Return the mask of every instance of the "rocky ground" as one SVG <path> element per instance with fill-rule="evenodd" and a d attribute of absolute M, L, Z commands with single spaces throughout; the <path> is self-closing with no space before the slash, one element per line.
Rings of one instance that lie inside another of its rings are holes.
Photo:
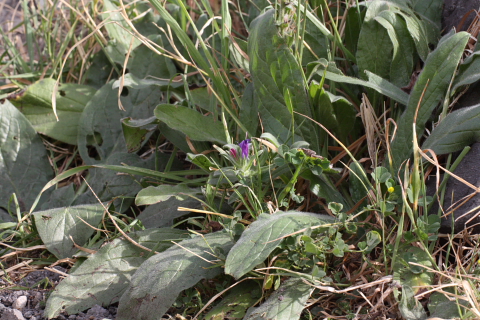
<path fill-rule="evenodd" d="M 43 314 L 47 298 L 53 286 L 62 280 L 60 274 L 50 271 L 40 270 L 31 272 L 19 281 L 15 283 L 10 279 L 4 277 L 0 279 L 0 320 L 42 320 L 46 319 Z M 113 306 L 108 307 L 108 309 L 96 305 L 82 313 L 71 315 L 63 314 L 54 319 L 61 320 L 94 320 L 115 319 L 117 307 Z M 54 267 L 61 272 L 67 271 L 60 267 Z M 42 289 L 46 287 L 50 289 Z"/>

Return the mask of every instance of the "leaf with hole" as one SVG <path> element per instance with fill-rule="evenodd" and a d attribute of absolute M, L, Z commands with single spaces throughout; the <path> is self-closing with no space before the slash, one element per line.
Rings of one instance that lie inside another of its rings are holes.
<path fill-rule="evenodd" d="M 55 88 L 55 80 L 50 78 L 46 78 L 35 83 L 28 87 L 26 91 L 15 97 L 11 101 L 27 118 L 37 132 L 66 143 L 74 145 L 77 143 L 77 137 L 79 121 L 80 116 L 85 106 L 93 96 L 96 90 L 89 86 L 74 84 L 59 84 L 56 94 L 56 110 L 58 117 L 58 122 L 53 112 L 52 105 L 52 94 Z"/>

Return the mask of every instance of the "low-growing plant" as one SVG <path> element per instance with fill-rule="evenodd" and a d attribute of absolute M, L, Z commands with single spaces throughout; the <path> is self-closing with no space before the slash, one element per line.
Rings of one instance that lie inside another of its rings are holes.
<path fill-rule="evenodd" d="M 427 206 L 437 199 L 426 195 L 425 176 L 429 168 L 427 148 L 431 155 L 455 152 L 478 139 L 477 106 L 447 114 L 449 102 L 463 86 L 479 81 L 477 52 L 465 58 L 468 32 L 449 32 L 440 38 L 440 1 L 378 0 L 365 2 L 299 1 L 220 2 L 218 7 L 207 1 L 128 2 L 104 0 L 81 9 L 69 8 L 73 25 L 81 24 L 79 33 L 71 32 L 61 48 L 54 48 L 54 33 L 48 32 L 46 49 L 38 54 L 56 57 L 41 79 L 5 97 L 0 114 L 1 167 L 0 206 L 6 209 L 0 225 L 2 239 L 14 242 L 6 248 L 35 246 L 39 239 L 56 259 L 73 262 L 70 272 L 49 297 L 45 312 L 48 318 L 79 312 L 95 304 L 119 303 L 117 319 L 156 319 L 174 308 L 185 317 L 216 319 L 229 316 L 247 319 L 293 319 L 343 316 L 351 319 L 373 311 L 383 315 L 395 309 L 406 319 L 426 319 L 447 311 L 454 317 L 478 316 L 477 299 L 471 292 L 478 279 L 471 276 L 471 283 L 449 274 L 438 258 L 440 215 L 428 214 Z M 11 43 L 4 54 L 19 75 L 30 73 L 37 78 L 34 68 L 45 68 L 44 61 L 22 60 Z M 437 289 L 429 298 L 423 291 L 436 285 L 456 287 L 455 294 Z M 29 16 L 25 15 L 28 37 L 32 38 Z M 88 55 L 81 55 L 84 42 L 91 46 Z M 76 66 L 79 55 L 84 60 L 79 72 Z M 470 304 L 448 300 L 453 296 Z"/>

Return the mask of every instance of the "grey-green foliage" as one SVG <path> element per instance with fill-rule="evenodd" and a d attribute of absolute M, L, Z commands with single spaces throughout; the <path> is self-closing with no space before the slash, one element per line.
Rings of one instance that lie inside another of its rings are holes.
<path fill-rule="evenodd" d="M 399 86 L 404 86 L 408 84 L 417 54 L 423 61 L 427 58 L 429 51 L 428 45 L 437 43 L 440 33 L 440 18 L 439 13 L 442 2 L 437 0 L 428 1 L 428 5 L 420 1 L 397 0 L 386 1 L 380 0 L 366 3 L 367 9 L 359 36 L 356 55 L 361 77 L 364 70 L 370 71 L 381 77 L 388 79 L 393 83 Z"/>
<path fill-rule="evenodd" d="M 311 117 L 312 113 L 308 96 L 305 91 L 305 78 L 301 67 L 291 51 L 286 39 L 281 37 L 275 20 L 275 11 L 272 9 L 257 17 L 251 24 L 248 45 L 248 54 L 250 58 L 250 71 L 252 76 L 255 94 L 259 101 L 258 109 L 265 131 L 269 132 L 278 138 L 280 142 L 286 142 L 290 139 L 309 141 L 313 149 L 319 151 L 319 145 L 314 124 L 303 117 L 293 113 L 294 111 L 307 116 Z"/>
<path fill-rule="evenodd" d="M 431 149 L 437 154 L 445 154 L 458 151 L 471 144 L 480 141 L 480 105 L 470 107 L 461 109 L 448 114 L 432 132 L 427 138 L 423 144 L 421 149 Z"/>
<path fill-rule="evenodd" d="M 75 84 L 59 84 L 56 94 L 56 111 L 58 118 L 58 122 L 52 110 L 52 94 L 55 89 L 55 80 L 50 78 L 46 78 L 35 83 L 30 86 L 19 96 L 10 100 L 26 117 L 37 132 L 69 144 L 76 145 L 79 118 L 85 106 L 94 94 L 96 90 L 90 86 Z"/>
<path fill-rule="evenodd" d="M 426 59 L 423 71 L 421 72 L 409 98 L 407 108 L 397 124 L 397 133 L 391 145 L 393 165 L 395 171 L 401 166 L 402 162 L 408 159 L 411 155 L 413 151 L 413 147 L 414 129 L 417 137 L 422 136 L 425 126 L 425 124 L 432 116 L 433 111 L 446 96 L 448 87 L 454 74 L 464 49 L 470 35 L 464 31 L 456 34 L 448 34 L 440 41 L 437 48 Z"/>
<path fill-rule="evenodd" d="M 0 104 L 0 200 L 0 207 L 9 208 L 9 198 L 15 193 L 21 210 L 27 210 L 33 203 L 37 195 L 45 184 L 53 177 L 53 171 L 50 166 L 46 151 L 42 141 L 24 115 L 8 101 L 6 101 Z M 12 201 L 10 208 L 14 209 L 14 204 Z"/>
<path fill-rule="evenodd" d="M 253 307 L 248 310 L 246 316 L 242 319 L 249 320 L 285 319 L 293 320 L 299 319 L 302 312 L 309 297 L 313 290 L 312 286 L 306 283 L 300 278 L 292 278 L 285 281 L 263 304 L 258 307 Z"/>
<path fill-rule="evenodd" d="M 118 301 L 128 286 L 132 276 L 138 268 L 146 259 L 148 252 L 140 248 L 126 239 L 118 238 L 100 248 L 97 252 L 90 255 L 87 260 L 83 262 L 79 261 L 80 266 L 57 286 L 48 299 L 45 312 L 49 319 L 57 316 L 64 310 L 70 314 L 77 313 L 96 304 L 106 306 Z M 142 231 L 128 234 L 131 239 L 141 245 L 157 252 L 162 252 L 173 245 L 172 241 L 180 241 L 188 236 L 184 231 L 176 229 L 162 228 Z"/>
<path fill-rule="evenodd" d="M 104 211 L 103 204 L 93 204 L 51 209 L 43 211 L 39 211 L 34 213 L 35 222 L 39 235 L 49 251 L 55 255 L 58 259 L 69 258 L 78 250 L 75 246 L 75 244 L 83 247 L 95 230 L 91 226 L 96 227 L 102 219 Z"/>
<path fill-rule="evenodd" d="M 165 123 L 171 128 L 183 133 L 191 139 L 194 140 L 215 142 L 221 144 L 227 144 L 227 139 L 222 122 L 212 116 L 207 116 L 187 107 L 164 104 L 158 106 L 155 110 L 155 116 L 160 120 Z"/>
<path fill-rule="evenodd" d="M 144 319 L 157 319 L 162 316 L 175 301 L 179 293 L 183 290 L 193 286 L 202 279 L 210 279 L 222 273 L 222 269 L 218 265 L 219 259 L 218 254 L 222 251 L 224 255 L 232 248 L 233 242 L 227 232 L 217 232 L 181 241 L 180 243 L 161 253 L 153 256 L 143 263 L 134 275 L 128 288 L 121 298 L 117 316 L 117 320 Z"/>
<path fill-rule="evenodd" d="M 288 211 L 286 212 L 279 212 L 272 215 L 266 214 L 261 214 L 249 227 L 242 235 L 230 252 L 227 257 L 225 265 L 225 272 L 232 275 L 237 279 L 249 272 L 257 265 L 265 260 L 278 245 L 282 241 L 282 237 L 289 235 L 291 233 L 310 226 L 317 225 L 327 224 L 335 222 L 335 219 L 329 216 L 311 213 L 295 211 Z"/>

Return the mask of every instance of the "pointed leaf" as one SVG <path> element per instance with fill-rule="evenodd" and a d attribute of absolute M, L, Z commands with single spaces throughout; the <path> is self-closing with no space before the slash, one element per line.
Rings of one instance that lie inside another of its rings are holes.
<path fill-rule="evenodd" d="M 439 45 L 428 57 L 425 63 L 425 66 L 416 83 L 413 89 L 408 102 L 407 108 L 398 123 L 397 134 L 391 145 L 394 169 L 398 169 L 402 162 L 410 157 L 413 151 L 413 132 L 412 125 L 415 120 L 417 137 L 423 134 L 426 121 L 431 117 L 434 110 L 445 96 L 448 87 L 453 76 L 466 44 L 469 38 L 469 34 L 465 32 L 461 32 L 454 35 L 446 37 Z"/>
<path fill-rule="evenodd" d="M 74 244 L 83 246 L 90 237 L 95 231 L 91 226 L 95 227 L 101 222 L 104 211 L 102 204 L 96 204 L 92 205 L 83 205 L 68 207 L 51 209 L 34 213 L 35 223 L 41 238 L 47 249 L 59 259 L 68 258 L 78 251 Z"/>
<path fill-rule="evenodd" d="M 19 202 L 21 211 L 28 210 L 33 203 L 37 195 L 46 183 L 53 178 L 53 171 L 51 167 L 42 141 L 24 115 L 8 101 L 0 104 L 0 207 L 9 208 L 9 198 L 15 193 Z"/>
<path fill-rule="evenodd" d="M 233 243 L 229 235 L 224 232 L 216 232 L 183 241 L 167 250 L 150 258 L 142 264 L 132 278 L 130 286 L 120 299 L 117 320 L 128 320 L 132 319 L 155 320 L 162 316 L 175 301 L 179 293 L 183 290 L 193 286 L 202 279 L 210 279 L 222 273 L 223 269 L 217 266 L 218 259 L 212 249 L 220 250 L 225 253 L 229 251 Z"/>
<path fill-rule="evenodd" d="M 275 248 L 279 245 L 282 240 L 280 238 L 303 228 L 310 226 L 326 224 L 335 222 L 335 218 L 325 215 L 303 212 L 291 211 L 279 212 L 271 215 L 267 214 L 261 214 L 258 219 L 251 224 L 248 229 L 244 232 L 227 257 L 225 268 L 225 273 L 230 274 L 237 279 L 253 269 L 257 265 L 263 262 Z"/>
<path fill-rule="evenodd" d="M 174 197 L 179 200 L 184 200 L 190 198 L 189 195 L 201 194 L 201 190 L 197 188 L 190 188 L 182 183 L 177 185 L 161 185 L 156 187 L 150 186 L 141 190 L 137 195 L 135 201 L 136 206 L 145 205 L 149 205 L 168 200 L 169 198 Z"/>
<path fill-rule="evenodd" d="M 179 131 L 183 133 L 193 140 L 215 142 L 221 144 L 227 144 L 224 128 L 222 122 L 210 116 L 205 116 L 198 112 L 187 107 L 164 104 L 156 108 L 154 113 L 157 118 L 166 124 L 171 128 Z"/>
<path fill-rule="evenodd" d="M 470 107 L 461 109 L 448 114 L 444 119 L 433 131 L 431 135 L 427 138 L 422 146 L 422 149 L 432 149 L 437 154 L 445 154 L 455 152 L 463 149 L 464 147 L 480 141 L 480 105 Z"/>
<path fill-rule="evenodd" d="M 454 83 L 452 87 L 452 92 L 455 92 L 460 87 L 471 84 L 477 82 L 480 78 L 480 51 L 476 51 L 471 55 L 460 65 L 458 75 L 455 79 Z"/>
<path fill-rule="evenodd" d="M 108 306 L 118 301 L 128 286 L 131 278 L 140 265 L 145 261 L 148 252 L 136 246 L 125 239 L 119 238 L 101 247 L 96 253 L 89 256 L 78 268 L 59 284 L 51 294 L 47 302 L 45 313 L 48 318 L 57 317 L 63 310 L 69 314 L 74 314 L 96 305 Z M 128 234 L 132 239 L 141 245 L 157 252 L 162 252 L 173 245 L 171 241 L 180 241 L 188 236 L 183 230 L 165 228 L 141 231 Z"/>
<path fill-rule="evenodd" d="M 363 86 L 371 88 L 384 95 L 395 100 L 403 105 L 407 105 L 409 96 L 398 87 L 381 77 L 368 71 L 365 72 L 368 79 L 368 81 L 348 76 L 343 75 L 340 70 L 333 66 L 325 59 L 321 59 L 317 62 L 309 64 L 308 69 L 312 69 L 322 77 L 324 74 L 324 70 L 326 67 L 325 78 L 336 82 L 345 83 Z"/>
<path fill-rule="evenodd" d="M 299 319 L 307 301 L 313 289 L 312 287 L 305 283 L 299 278 L 292 278 L 285 281 L 261 306 L 254 308 L 250 308 L 244 319 L 249 320 L 285 319 L 293 320 Z"/>

